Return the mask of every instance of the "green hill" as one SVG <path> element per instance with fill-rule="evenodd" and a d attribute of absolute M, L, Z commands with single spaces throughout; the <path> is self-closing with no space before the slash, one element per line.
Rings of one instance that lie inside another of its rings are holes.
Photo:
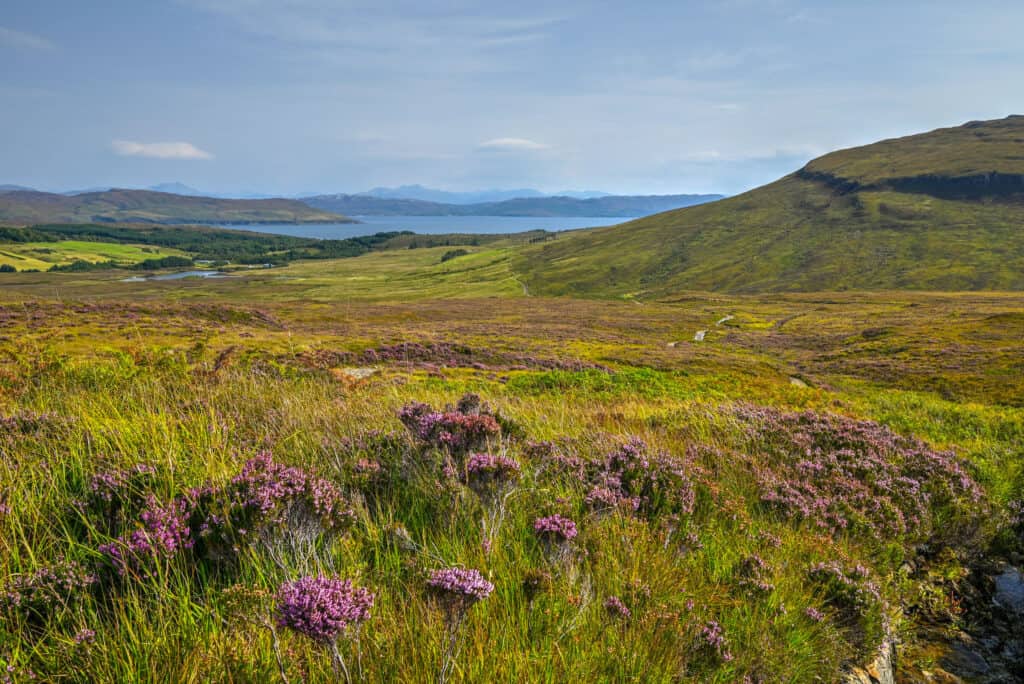
<path fill-rule="evenodd" d="M 719 202 L 663 213 L 612 227 L 574 232 L 524 250 L 513 265 L 532 293 L 604 296 L 666 296 L 682 290 L 745 292 L 861 289 L 978 290 L 1024 290 L 1024 117 L 1016 116 L 994 121 L 978 122 L 828 154 L 774 183 Z"/>
<path fill-rule="evenodd" d="M 289 223 L 330 223 L 353 222 L 345 216 L 312 208 L 296 200 L 278 199 L 226 199 L 180 195 L 144 190 L 113 189 L 108 191 L 84 193 L 70 196 L 32 191 L 16 191 L 0 193 L 0 221 L 16 224 L 61 223 L 138 223 L 183 224 L 209 223 L 224 224 Z"/>

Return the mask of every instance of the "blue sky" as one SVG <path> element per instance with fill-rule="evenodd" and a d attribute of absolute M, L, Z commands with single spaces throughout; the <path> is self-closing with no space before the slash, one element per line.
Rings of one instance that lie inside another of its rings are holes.
<path fill-rule="evenodd" d="M 1024 113 L 1024 2 L 727 0 L 700 2 L 520 2 L 285 0 L 103 0 L 4 0 L 0 22 L 0 181 L 54 190 L 104 185 L 140 186 L 176 180 L 209 191 L 283 193 L 357 191 L 380 185 L 419 183 L 441 188 L 536 187 L 543 190 L 594 189 L 623 193 L 736 192 L 771 180 L 832 149 L 978 119 Z"/>

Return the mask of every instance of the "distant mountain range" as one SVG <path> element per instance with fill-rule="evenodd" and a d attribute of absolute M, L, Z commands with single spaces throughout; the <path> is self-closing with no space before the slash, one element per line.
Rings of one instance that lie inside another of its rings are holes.
<path fill-rule="evenodd" d="M 190 222 L 198 220 L 193 210 L 200 205 L 210 210 L 215 205 L 187 200 L 213 199 L 242 201 L 259 199 L 264 201 L 300 203 L 317 211 L 348 216 L 398 216 L 614 217 L 633 218 L 722 199 L 719 194 L 700 194 L 621 196 L 594 191 L 570 191 L 556 195 L 548 195 L 532 189 L 492 190 L 454 192 L 429 188 L 419 185 L 408 185 L 395 188 L 377 188 L 358 194 L 326 194 L 286 199 L 254 194 L 236 198 L 208 193 L 179 182 L 167 182 L 141 189 L 108 188 L 104 186 L 58 193 L 47 193 L 17 185 L 0 185 L 0 196 L 7 211 L 0 214 L 0 220 L 22 220 L 30 216 L 50 217 L 39 220 L 135 220 L 123 217 L 127 213 L 140 219 L 161 222 Z M 10 193 L 35 193 L 38 197 L 10 197 Z M 111 197 L 116 193 L 118 198 L 111 206 L 104 198 Z M 179 198 L 175 200 L 151 197 L 158 194 Z M 160 207 L 153 217 L 149 217 L 149 209 L 154 206 Z M 131 207 L 123 206 L 125 197 L 132 197 Z M 226 219 L 214 218 L 210 221 L 231 222 Z M 70 201 L 56 201 L 55 197 L 65 197 Z M 103 206 L 96 210 L 96 201 Z M 305 214 L 304 209 L 294 215 Z"/>
<path fill-rule="evenodd" d="M 354 222 L 348 217 L 317 209 L 292 199 L 225 199 L 182 195 L 146 190 L 114 189 L 71 195 L 24 190 L 0 191 L 0 222 L 12 224 L 75 223 L 224 224 L 297 223 L 339 223 Z"/>
<path fill-rule="evenodd" d="M 389 215 L 434 216 L 606 217 L 619 217 L 628 218 L 648 215 L 722 199 L 723 195 L 711 194 L 699 195 L 605 196 L 585 198 L 561 196 L 520 197 L 501 201 L 466 204 L 444 203 L 404 198 L 387 198 L 364 194 L 333 194 L 301 198 L 303 202 L 314 208 L 352 216 Z"/>
<path fill-rule="evenodd" d="M 673 296 L 693 290 L 738 292 L 909 289 L 944 291 L 975 290 L 1024 290 L 1024 115 L 976 122 L 833 152 L 770 184 L 712 204 L 669 212 L 606 228 L 573 231 L 525 249 L 514 266 L 531 293 L 547 295 L 636 296 Z"/>
<path fill-rule="evenodd" d="M 544 193 L 534 189 L 520 189 L 502 190 L 496 189 L 476 191 L 456 192 L 435 189 L 417 185 L 405 185 L 394 188 L 378 187 L 359 194 L 388 199 L 408 199 L 445 204 L 474 204 L 500 202 L 513 199 L 563 196 L 578 199 L 588 199 L 607 196 L 610 194 L 598 191 L 565 191 L 554 193 Z"/>

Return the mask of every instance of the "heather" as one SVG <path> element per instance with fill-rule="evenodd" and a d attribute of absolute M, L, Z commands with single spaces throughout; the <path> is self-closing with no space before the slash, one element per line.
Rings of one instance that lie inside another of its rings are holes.
<path fill-rule="evenodd" d="M 783 304 L 751 304 L 737 325 L 710 345 L 667 348 L 697 314 L 689 305 L 611 308 L 507 305 L 422 304 L 422 320 L 405 317 L 406 304 L 360 309 L 358 324 L 336 312 L 277 306 L 136 303 L 123 305 L 41 302 L 5 309 L 11 329 L 40 344 L 40 351 L 11 350 L 0 364 L 0 662 L 14 680 L 125 681 L 145 670 L 175 681 L 834 681 L 844 668 L 863 663 L 889 633 L 901 638 L 901 667 L 911 673 L 943 658 L 932 631 L 968 628 L 963 579 L 987 554 L 1019 552 L 1024 515 L 1020 459 L 1024 417 L 1012 405 L 961 398 L 994 379 L 964 367 L 947 394 L 875 384 L 854 372 L 856 358 L 808 357 L 809 340 L 795 341 L 769 323 L 791 315 Z M 500 352 L 480 367 L 432 348 L 405 364 L 400 339 L 425 340 L 436 325 L 474 351 L 498 330 Z M 330 371 L 369 362 L 365 352 L 388 349 L 396 355 L 371 362 L 376 372 L 356 382 Z M 513 355 L 582 361 L 578 368 L 515 362 Z M 809 387 L 792 384 L 782 362 L 804 363 Z M 927 353 L 905 357 L 909 376 L 927 366 Z M 81 340 L 108 340 L 114 349 L 95 351 Z M 594 324 L 570 325 L 570 311 Z M 141 335 L 117 336 L 129 324 Z"/>

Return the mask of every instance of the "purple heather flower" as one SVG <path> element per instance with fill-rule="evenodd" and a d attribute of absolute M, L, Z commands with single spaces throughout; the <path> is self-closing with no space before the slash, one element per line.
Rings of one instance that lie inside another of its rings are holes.
<path fill-rule="evenodd" d="M 566 542 L 576 537 L 578 533 L 576 523 L 572 520 L 557 514 L 552 516 L 537 518 L 534 523 L 534 529 L 541 538 L 551 540 L 562 542 Z"/>
<path fill-rule="evenodd" d="M 810 619 L 815 622 L 821 622 L 824 618 L 823 613 L 817 609 L 813 607 L 807 607 L 803 613 Z"/>
<path fill-rule="evenodd" d="M 500 426 L 495 417 L 472 406 L 464 405 L 459 410 L 435 411 L 428 405 L 416 402 L 404 406 L 399 413 L 399 419 L 422 445 L 438 448 L 445 448 L 454 452 L 461 452 L 482 445 L 489 436 L 499 434 Z"/>
<path fill-rule="evenodd" d="M 96 632 L 91 629 L 83 628 L 74 636 L 74 642 L 79 645 L 84 644 L 90 644 L 94 643 L 96 636 Z"/>
<path fill-rule="evenodd" d="M 702 627 L 701 636 L 705 646 L 714 651 L 723 662 L 728 662 L 734 659 L 728 648 L 728 643 L 721 626 L 716 620 L 710 620 Z"/>
<path fill-rule="evenodd" d="M 494 589 L 494 585 L 485 579 L 478 570 L 452 567 L 433 571 L 427 579 L 427 586 L 430 591 L 443 599 L 456 601 L 467 606 L 487 598 Z"/>
<path fill-rule="evenodd" d="M 366 589 L 357 587 L 349 580 L 308 576 L 284 584 L 278 589 L 276 607 L 277 625 L 294 630 L 316 641 L 328 644 L 332 643 L 350 627 L 356 627 L 369 618 L 374 601 L 374 595 Z"/>
<path fill-rule="evenodd" d="M 609 596 L 604 603 L 605 610 L 611 615 L 615 617 L 628 618 L 631 616 L 631 612 L 627 606 L 616 596 Z"/>

